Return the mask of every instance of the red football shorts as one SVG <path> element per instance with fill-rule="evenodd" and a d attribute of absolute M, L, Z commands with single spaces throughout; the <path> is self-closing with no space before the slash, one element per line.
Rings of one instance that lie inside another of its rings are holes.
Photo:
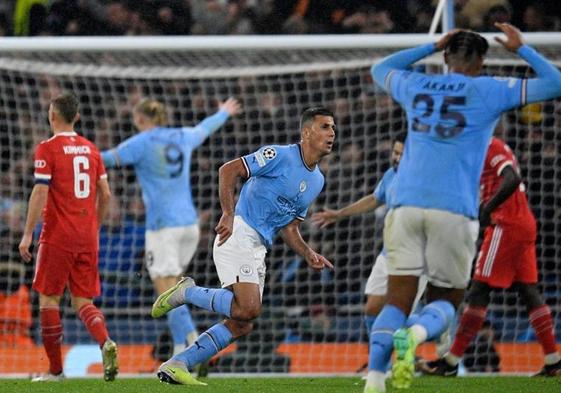
<path fill-rule="evenodd" d="M 62 295 L 66 286 L 68 286 L 70 293 L 74 296 L 89 298 L 100 296 L 100 280 L 98 270 L 98 252 L 78 253 L 69 252 L 56 247 L 49 244 L 41 243 L 38 250 L 37 261 L 32 288 L 44 295 Z"/>
<path fill-rule="evenodd" d="M 492 287 L 499 288 L 509 288 L 514 282 L 519 282 L 527 284 L 533 284 L 537 282 L 538 278 L 535 244 L 535 236 L 530 235 L 527 239 L 521 238 L 519 231 L 515 227 L 511 228 L 496 225 L 485 230 L 483 242 L 477 259 L 475 272 L 473 279 L 487 284 Z"/>

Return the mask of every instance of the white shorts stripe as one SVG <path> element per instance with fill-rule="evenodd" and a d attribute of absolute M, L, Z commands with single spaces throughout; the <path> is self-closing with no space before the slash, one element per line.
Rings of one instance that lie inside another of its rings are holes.
<path fill-rule="evenodd" d="M 496 226 L 494 230 L 490 247 L 483 269 L 482 276 L 486 277 L 490 276 L 496 255 L 500 243 L 500 239 L 502 234 L 502 229 L 500 226 Z"/>

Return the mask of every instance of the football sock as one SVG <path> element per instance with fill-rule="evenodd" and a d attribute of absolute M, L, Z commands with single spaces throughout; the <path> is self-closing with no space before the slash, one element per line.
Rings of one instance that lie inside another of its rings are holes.
<path fill-rule="evenodd" d="M 217 323 L 209 329 L 201 334 L 199 337 L 191 346 L 181 353 L 172 357 L 171 360 L 180 361 L 186 364 L 189 369 L 193 369 L 197 365 L 209 359 L 220 351 L 228 346 L 233 340 L 232 334 L 228 328 L 222 323 Z"/>
<path fill-rule="evenodd" d="M 184 296 L 187 302 L 201 308 L 222 314 L 230 318 L 231 314 L 231 308 L 233 297 L 234 296 L 232 291 L 225 289 L 214 289 L 195 286 L 186 289 Z"/>
<path fill-rule="evenodd" d="M 90 334 L 98 343 L 101 348 L 109 336 L 106 328 L 104 316 L 98 308 L 92 304 L 88 304 L 81 307 L 78 312 L 78 315 L 86 327 Z"/>
<path fill-rule="evenodd" d="M 364 320 L 365 325 L 368 338 L 369 336 L 370 338 L 370 333 L 372 329 L 372 325 L 373 326 L 376 319 L 376 316 L 370 315 L 365 315 Z"/>
<path fill-rule="evenodd" d="M 417 344 L 439 337 L 448 327 L 455 315 L 455 308 L 450 302 L 442 300 L 437 300 L 426 305 L 419 314 L 419 317 L 417 321 L 410 329 Z"/>
<path fill-rule="evenodd" d="M 188 334 L 195 330 L 195 328 L 190 312 L 186 305 L 184 305 L 170 311 L 167 315 L 167 320 L 168 324 L 172 337 L 174 345 L 184 345 Z"/>
<path fill-rule="evenodd" d="M 49 373 L 55 375 L 60 374 L 63 370 L 61 349 L 62 333 L 63 333 L 60 315 L 58 306 L 52 307 L 40 307 L 40 315 L 41 335 L 44 347 L 49 361 Z"/>
<path fill-rule="evenodd" d="M 557 363 L 560 359 L 559 355 L 556 348 L 556 342 L 554 334 L 553 320 L 552 320 L 550 308 L 545 304 L 530 311 L 529 316 L 531 324 L 535 331 L 537 339 L 539 342 L 546 357 L 546 365 Z"/>
<path fill-rule="evenodd" d="M 401 310 L 394 306 L 389 304 L 384 306 L 381 312 L 378 316 L 372 328 L 370 336 L 369 365 L 369 370 L 377 371 L 383 373 L 387 370 L 393 348 L 393 335 L 395 331 L 403 326 L 406 320 L 406 316 Z"/>
<path fill-rule="evenodd" d="M 465 353 L 465 351 L 483 325 L 486 313 L 486 307 L 468 306 L 464 311 L 461 317 L 459 326 L 458 326 L 454 341 L 450 350 L 450 354 L 454 356 L 454 358 L 447 356 L 446 357 L 451 365 L 456 365 Z"/>

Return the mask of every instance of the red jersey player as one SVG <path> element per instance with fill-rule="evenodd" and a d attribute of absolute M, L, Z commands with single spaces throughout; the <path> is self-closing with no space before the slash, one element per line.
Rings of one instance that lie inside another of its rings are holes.
<path fill-rule="evenodd" d="M 468 304 L 462 315 L 455 339 L 449 352 L 442 358 L 428 363 L 422 367 L 426 373 L 447 376 L 457 376 L 458 364 L 470 343 L 483 325 L 492 289 L 516 286 L 521 299 L 526 305 L 530 321 L 545 355 L 545 365 L 539 374 L 545 376 L 561 376 L 561 358 L 556 348 L 551 311 L 544 302 L 536 286 L 538 277 L 535 248 L 536 236 L 536 221 L 529 207 L 517 160 L 508 145 L 497 138 L 492 138 L 485 161 L 481 179 L 481 192 L 480 223 L 482 227 L 486 227 L 471 286 L 467 300 Z"/>
<path fill-rule="evenodd" d="M 64 94 L 51 101 L 48 116 L 53 137 L 43 142 L 37 147 L 35 155 L 35 185 L 30 196 L 27 219 L 24 232 L 19 248 L 22 258 L 27 262 L 31 261 L 30 249 L 33 231 L 42 212 L 43 225 L 40 237 L 33 288 L 39 293 L 41 335 L 49 362 L 49 372 L 33 380 L 36 381 L 60 381 L 63 377 L 61 349 L 62 329 L 59 307 L 60 300 L 66 286 L 70 289 L 72 305 L 90 333 L 101 346 L 105 381 L 113 381 L 118 371 L 116 344 L 109 338 L 103 315 L 92 303 L 92 298 L 100 295 L 100 283 L 98 271 L 98 227 L 107 211 L 110 195 L 105 169 L 98 150 L 94 144 L 74 132 L 74 124 L 79 118 L 77 98 L 70 94 Z"/>

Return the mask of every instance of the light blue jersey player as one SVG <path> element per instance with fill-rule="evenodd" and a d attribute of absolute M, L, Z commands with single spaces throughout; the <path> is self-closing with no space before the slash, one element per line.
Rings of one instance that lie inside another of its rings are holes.
<path fill-rule="evenodd" d="M 172 309 L 187 303 L 224 315 L 227 320 L 213 326 L 201 335 L 195 344 L 161 365 L 158 375 L 163 382 L 186 384 L 201 384 L 190 375 L 189 370 L 208 359 L 237 339 L 250 333 L 255 319 L 261 314 L 261 300 L 265 279 L 265 256 L 277 233 L 281 233 L 283 240 L 314 269 L 333 268 L 329 261 L 313 250 L 302 238 L 298 229 L 301 221 L 305 218 L 308 208 L 322 190 L 324 183 L 324 178 L 319 169 L 318 164 L 322 157 L 331 152 L 335 136 L 335 126 L 332 112 L 324 108 L 309 108 L 302 113 L 300 122 L 301 144 L 266 146 L 251 154 L 224 164 L 219 170 L 219 186 L 220 200 L 223 214 L 216 228 L 217 236 L 214 245 L 213 256 L 222 289 L 199 288 L 191 278 L 186 278 L 159 297 L 153 306 L 152 317 L 160 317 Z M 234 206 L 234 194 L 238 178 L 248 179 L 244 184 L 236 206 Z"/>
<path fill-rule="evenodd" d="M 409 388 L 413 377 L 415 348 L 419 343 L 439 336 L 454 318 L 468 282 L 478 229 L 478 200 L 479 182 L 486 152 L 495 126 L 503 112 L 527 103 L 553 98 L 561 95 L 561 72 L 533 49 L 523 44 L 520 32 L 509 24 L 496 24 L 507 35 L 507 40 L 497 39 L 506 49 L 517 53 L 531 65 L 537 74 L 535 79 L 479 77 L 489 43 L 481 36 L 469 31 L 452 32 L 436 43 L 401 51 L 384 59 L 371 69 L 375 82 L 388 91 L 404 108 L 408 118 L 408 134 L 405 149 L 395 181 L 395 197 L 390 200 L 391 209 L 386 218 L 384 240 L 388 256 L 389 283 L 387 303 L 374 324 L 371 341 L 374 354 L 371 358 L 365 392 L 385 392 L 384 372 L 394 345 L 398 356 L 393 368 L 393 385 L 398 388 Z M 415 62 L 441 49 L 451 73 L 440 75 L 428 75 L 406 70 Z M 425 272 L 429 281 L 427 295 L 429 304 L 423 308 L 417 323 L 409 329 L 403 329 L 417 290 L 418 278 Z"/>
<path fill-rule="evenodd" d="M 229 117 L 240 113 L 242 106 L 234 99 L 230 98 L 221 105 L 217 113 L 205 119 L 195 127 L 187 127 L 175 128 L 167 127 L 167 114 L 164 105 L 157 101 L 149 99 L 144 100 L 137 105 L 133 113 L 133 121 L 140 133 L 128 139 L 113 149 L 102 153 L 102 157 L 107 168 L 119 167 L 129 165 L 133 166 L 140 183 L 146 212 L 146 261 L 147 269 L 159 295 L 177 283 L 180 279 L 196 250 L 199 239 L 199 231 L 196 208 L 193 202 L 190 183 L 190 161 L 192 152 L 225 123 Z M 191 344 L 198 336 L 188 308 L 183 306 L 168 315 L 168 322 L 174 343 L 174 353 L 180 353 L 185 347 L 185 342 Z"/>

